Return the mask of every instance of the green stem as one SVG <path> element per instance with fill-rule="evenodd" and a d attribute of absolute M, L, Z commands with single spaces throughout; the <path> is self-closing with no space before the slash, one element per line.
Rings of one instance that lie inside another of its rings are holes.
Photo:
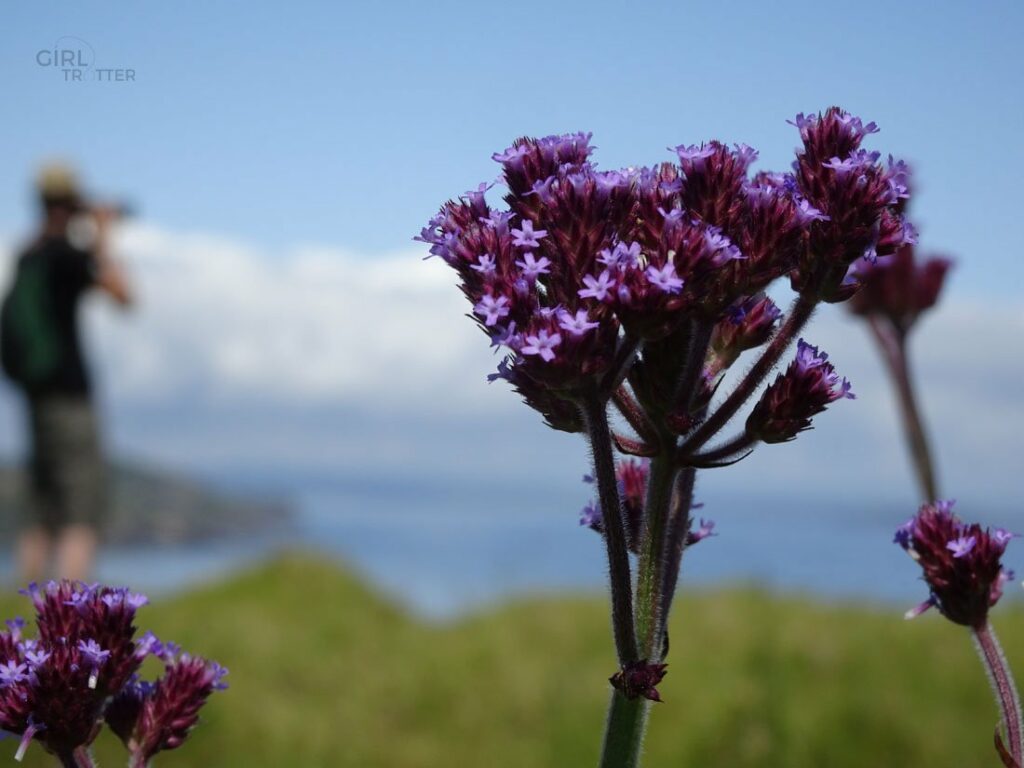
<path fill-rule="evenodd" d="M 612 441 L 608 423 L 606 402 L 597 397 L 586 397 L 581 404 L 581 412 L 587 427 L 593 456 L 594 470 L 601 510 L 604 535 L 608 558 L 612 605 L 612 624 L 619 665 L 638 660 L 633 615 L 631 574 L 622 509 L 617 484 Z"/>
<path fill-rule="evenodd" d="M 938 499 L 938 489 L 932 456 L 912 381 L 906 346 L 906 333 L 893 326 L 884 326 L 878 317 L 870 316 L 869 325 L 882 351 L 888 370 L 896 388 L 907 443 L 924 501 L 930 502 Z"/>
<path fill-rule="evenodd" d="M 645 503 L 645 523 L 638 567 L 636 599 L 636 627 L 640 654 L 643 659 L 653 662 L 660 660 L 662 644 L 661 591 L 666 550 L 666 534 L 673 483 L 676 470 L 673 453 L 671 449 L 653 458 L 650 465 Z"/>
<path fill-rule="evenodd" d="M 666 625 L 678 582 L 682 556 L 686 546 L 686 541 L 691 525 L 691 516 L 696 470 L 690 466 L 680 471 L 676 478 L 672 498 L 666 557 L 667 561 L 663 573 L 663 585 L 661 591 L 661 614 L 662 620 Z"/>
<path fill-rule="evenodd" d="M 599 768 L 634 768 L 640 764 L 640 758 L 649 705 L 648 701 L 642 697 L 630 700 L 618 690 L 614 688 L 609 707 Z"/>

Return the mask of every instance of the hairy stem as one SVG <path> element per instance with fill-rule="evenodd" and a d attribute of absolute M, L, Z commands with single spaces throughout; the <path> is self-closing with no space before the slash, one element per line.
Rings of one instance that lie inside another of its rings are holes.
<path fill-rule="evenodd" d="M 642 697 L 630 699 L 617 689 L 613 689 L 609 707 L 599 768 L 636 768 L 639 764 L 649 705 L 648 701 Z"/>
<path fill-rule="evenodd" d="M 817 303 L 816 299 L 807 294 L 801 294 L 794 301 L 783 325 L 764 349 L 761 355 L 731 393 L 706 420 L 686 438 L 681 447 L 683 455 L 695 452 L 723 428 L 754 393 L 757 388 L 774 367 L 790 345 L 809 320 Z"/>
<path fill-rule="evenodd" d="M 663 628 L 666 627 L 678 580 L 682 557 L 691 523 L 690 514 L 692 506 L 696 472 L 694 468 L 688 467 L 681 470 L 676 477 L 672 497 L 666 551 L 666 563 L 662 571 L 661 606 L 661 619 Z"/>
<path fill-rule="evenodd" d="M 896 389 L 907 443 L 924 501 L 931 502 L 938 498 L 937 482 L 931 452 L 921 416 L 911 375 L 906 345 L 906 334 L 873 314 L 869 319 L 869 325 L 879 346 Z"/>
<path fill-rule="evenodd" d="M 656 428 L 624 383 L 618 387 L 612 395 L 612 401 L 618 411 L 626 420 L 636 433 L 642 442 L 650 444 L 657 443 L 658 434 Z"/>
<path fill-rule="evenodd" d="M 715 324 L 704 320 L 694 320 L 691 326 L 686 361 L 679 378 L 675 395 L 675 403 L 677 408 L 689 409 L 696 393 L 705 364 L 708 350 Z"/>
<path fill-rule="evenodd" d="M 987 672 L 1000 712 L 1012 757 L 1018 766 L 1024 766 L 1024 743 L 1021 738 L 1024 733 L 1020 700 L 1009 666 L 991 626 L 987 622 L 981 626 L 973 628 L 972 632 L 976 647 Z"/>
<path fill-rule="evenodd" d="M 620 665 L 637 660 L 637 646 L 633 618 L 631 573 L 621 504 L 617 485 L 610 430 L 608 424 L 606 402 L 596 397 L 588 397 L 581 402 L 581 412 L 587 427 L 591 446 L 608 558 L 612 601 L 612 624 L 617 654 Z"/>
<path fill-rule="evenodd" d="M 662 573 L 665 566 L 666 535 L 674 476 L 676 471 L 673 450 L 663 452 L 651 460 L 645 503 L 645 523 L 642 536 L 637 579 L 636 606 L 636 629 L 638 636 L 640 656 L 649 661 L 656 661 L 660 658 L 662 645 L 661 600 L 660 595 L 663 582 Z"/>
<path fill-rule="evenodd" d="M 744 451 L 752 450 L 758 439 L 745 431 L 724 442 L 695 455 L 680 457 L 687 466 L 706 467 L 720 465 L 720 462 L 728 462 Z"/>

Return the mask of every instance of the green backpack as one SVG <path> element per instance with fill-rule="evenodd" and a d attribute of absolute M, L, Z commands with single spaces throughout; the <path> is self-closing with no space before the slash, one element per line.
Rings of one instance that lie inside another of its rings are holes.
<path fill-rule="evenodd" d="M 30 250 L 19 260 L 15 277 L 0 309 L 0 362 L 7 377 L 24 389 L 30 389 L 44 381 L 54 373 L 60 362 L 60 341 L 53 314 L 48 262 Z"/>

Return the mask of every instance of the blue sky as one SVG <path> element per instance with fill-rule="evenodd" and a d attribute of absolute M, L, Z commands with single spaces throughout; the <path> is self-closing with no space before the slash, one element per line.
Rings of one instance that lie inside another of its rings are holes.
<path fill-rule="evenodd" d="M 29 215 L 23 183 L 38 158 L 60 152 L 81 162 L 96 188 L 134 198 L 146 217 L 172 229 L 223 232 L 273 250 L 301 242 L 337 245 L 369 254 L 405 249 L 408 239 L 445 198 L 496 174 L 489 156 L 519 134 L 591 129 L 605 167 L 666 160 L 666 145 L 712 138 L 746 142 L 762 150 L 762 164 L 777 168 L 788 164 L 795 137 L 785 118 L 837 102 L 883 126 L 874 146 L 910 158 L 918 167 L 919 191 L 916 212 L 926 243 L 964 256 L 956 289 L 978 295 L 1013 294 L 1023 280 L 1021 228 L 1014 226 L 1022 150 L 1024 57 L 1018 42 L 1024 11 L 1019 2 L 956 3 L 686 2 L 455 3 L 368 3 L 182 2 L 168 5 L 85 2 L 18 3 L 6 8 L 0 56 L 6 110 L 0 125 L 0 231 L 18 231 Z M 64 83 L 59 72 L 36 65 L 36 53 L 66 34 L 82 38 L 95 50 L 97 66 L 133 68 L 135 83 Z"/>
<path fill-rule="evenodd" d="M 870 146 L 909 159 L 917 169 L 915 216 L 925 250 L 941 250 L 958 258 L 941 316 L 927 322 L 915 343 L 941 460 L 956 496 L 1011 504 L 1022 495 L 1018 463 L 1024 408 L 1015 396 L 1024 368 L 1019 356 L 1024 268 L 1019 188 L 1024 161 L 1024 48 L 1019 44 L 1024 8 L 1019 2 L 707 3 L 335 3 L 189 2 L 146 4 L 81 1 L 13 4 L 5 10 L 0 49 L 4 110 L 0 125 L 0 250 L 9 250 L 32 221 L 27 182 L 39 159 L 57 154 L 75 159 L 95 190 L 132 199 L 143 213 L 121 242 L 121 253 L 139 280 L 144 298 L 134 320 L 90 315 L 115 448 L 192 469 L 269 467 L 387 475 L 389 461 L 426 474 L 513 475 L 523 481 L 575 483 L 586 462 L 582 442 L 547 431 L 506 392 L 482 382 L 494 363 L 442 264 L 419 262 L 423 249 L 409 240 L 444 200 L 497 174 L 489 155 L 523 134 L 593 130 L 599 164 L 612 168 L 671 159 L 666 146 L 715 138 L 747 143 L 761 150 L 761 167 L 785 168 L 797 139 L 786 118 L 837 103 L 881 125 Z M 811 340 L 825 344 L 861 398 L 821 417 L 817 430 L 792 445 L 761 452 L 728 477 L 789 493 L 827 494 L 850 486 L 914 500 L 886 383 L 864 335 L 830 308 L 810 329 Z M 96 67 L 134 69 L 136 81 L 65 83 L 60 71 L 37 64 L 37 54 L 67 35 L 87 41 Z M 0 450 L 13 450 L 17 416 L 11 398 L 0 401 Z"/>

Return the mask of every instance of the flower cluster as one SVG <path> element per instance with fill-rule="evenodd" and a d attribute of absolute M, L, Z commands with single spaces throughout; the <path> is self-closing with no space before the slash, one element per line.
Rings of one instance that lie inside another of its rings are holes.
<path fill-rule="evenodd" d="M 159 699 L 161 691 L 172 685 L 178 694 L 162 707 L 160 716 L 140 729 L 138 745 L 147 761 L 155 751 L 176 747 L 195 721 L 194 715 L 211 690 L 191 682 L 179 682 L 178 666 L 192 668 L 215 687 L 223 687 L 222 678 L 227 671 L 212 662 L 176 655 L 173 645 L 163 645 L 150 633 L 136 639 L 135 614 L 148 601 L 144 595 L 94 584 L 65 581 L 31 586 L 22 592 L 30 597 L 36 610 L 37 637 L 24 637 L 24 620 L 9 620 L 7 631 L 0 632 L 0 730 L 20 736 L 19 760 L 33 739 L 63 760 L 93 742 L 116 703 L 136 691 L 140 702 Z M 142 683 L 137 676 L 141 665 L 148 655 L 156 655 L 168 664 L 166 675 L 155 683 Z M 168 729 L 167 722 L 178 724 L 177 729 Z"/>
<path fill-rule="evenodd" d="M 915 258 L 914 248 L 910 245 L 900 248 L 892 257 L 858 265 L 855 275 L 862 288 L 849 301 L 849 309 L 857 315 L 880 315 L 888 319 L 898 331 L 905 334 L 915 323 L 920 314 L 934 306 L 937 301 L 952 262 L 946 258 L 934 257 L 919 261 Z"/>
<path fill-rule="evenodd" d="M 821 115 L 796 118 L 803 144 L 791 174 L 750 173 L 758 152 L 743 144 L 730 147 L 718 141 L 675 147 L 676 163 L 608 171 L 595 167 L 589 133 L 521 139 L 492 158 L 501 165 L 507 207 L 491 207 L 487 183 L 444 205 L 417 237 L 456 271 L 478 325 L 507 354 L 490 380 L 505 379 L 555 428 L 580 432 L 585 427 L 574 405 L 584 394 L 614 387 L 638 359 L 630 352 L 647 342 L 651 358 L 657 342 L 671 337 L 694 320 L 720 324 L 713 362 L 721 371 L 744 349 L 766 343 L 780 313 L 760 292 L 775 279 L 788 275 L 799 292 L 836 301 L 854 291 L 846 275 L 855 260 L 886 255 L 913 237 L 900 212 L 908 192 L 906 166 L 900 162 L 878 163 L 879 154 L 859 148 L 863 138 L 877 129 L 834 107 Z"/>
<path fill-rule="evenodd" d="M 828 404 L 842 398 L 854 399 L 849 382 L 845 379 L 840 380 L 826 354 L 800 339 L 795 358 L 785 372 L 778 375 L 775 381 L 767 388 L 747 419 L 746 430 L 749 435 L 766 443 L 778 443 L 793 440 L 800 432 L 811 428 L 811 417 L 825 410 Z"/>
<path fill-rule="evenodd" d="M 857 287 L 856 281 L 847 280 L 849 267 L 862 258 L 871 261 L 891 254 L 904 245 L 916 242 L 916 233 L 902 213 L 910 194 L 908 165 L 891 157 L 884 164 L 880 162 L 880 153 L 863 149 L 861 145 L 866 136 L 878 132 L 878 127 L 833 107 L 821 115 L 798 115 L 794 122 L 800 133 L 802 144 L 795 163 L 792 181 L 798 195 L 822 216 L 811 229 L 808 244 L 792 277 L 793 286 L 798 291 L 815 290 L 827 301 L 840 301 L 850 297 Z"/>
<path fill-rule="evenodd" d="M 907 613 L 907 618 L 913 618 L 931 607 L 936 607 L 949 621 L 974 628 L 985 626 L 989 609 L 1000 600 L 1005 583 L 1014 578 L 1013 572 L 1003 568 L 1001 560 L 1009 541 L 1017 536 L 1002 528 L 984 529 L 978 524 L 965 524 L 952 511 L 954 501 L 938 501 L 922 506 L 916 515 L 897 529 L 894 540 L 921 565 L 924 578 L 930 589 L 929 599 Z"/>

